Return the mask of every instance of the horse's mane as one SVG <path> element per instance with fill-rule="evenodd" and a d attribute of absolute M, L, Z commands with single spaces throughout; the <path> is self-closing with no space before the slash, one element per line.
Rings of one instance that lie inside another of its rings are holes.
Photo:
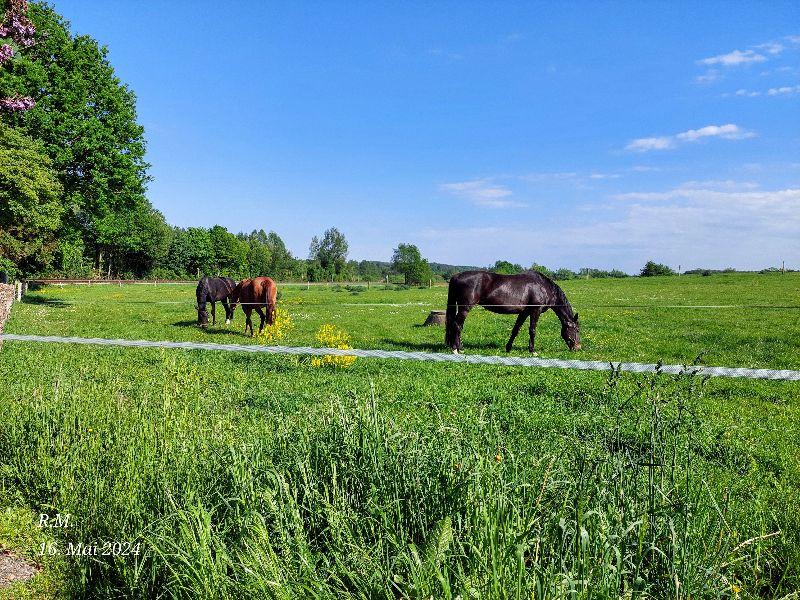
<path fill-rule="evenodd" d="M 570 303 L 561 287 L 550 277 L 538 271 L 534 271 L 552 285 L 556 295 L 558 304 L 567 309 L 567 314 L 571 320 L 575 314 Z"/>

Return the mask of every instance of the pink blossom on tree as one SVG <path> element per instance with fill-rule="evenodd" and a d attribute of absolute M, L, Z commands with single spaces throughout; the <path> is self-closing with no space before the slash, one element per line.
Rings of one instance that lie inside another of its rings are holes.
<path fill-rule="evenodd" d="M 14 55 L 13 47 L 8 44 L 0 45 L 0 65 L 10 60 Z"/>
<path fill-rule="evenodd" d="M 27 0 L 9 0 L 7 9 L 3 20 L 0 24 L 0 38 L 10 38 L 19 46 L 26 48 L 35 44 L 34 36 L 36 31 L 34 25 L 27 16 L 29 6 Z M 0 110 L 13 111 L 23 111 L 28 110 L 36 104 L 32 97 L 19 96 L 0 98 Z M 1 44 L 0 49 L 0 66 L 13 59 L 15 49 L 9 44 Z"/>
<path fill-rule="evenodd" d="M 14 97 L 0 98 L 0 109 L 10 111 L 23 111 L 28 110 L 34 106 L 35 106 L 35 102 L 33 98 L 26 96 L 16 96 Z"/>

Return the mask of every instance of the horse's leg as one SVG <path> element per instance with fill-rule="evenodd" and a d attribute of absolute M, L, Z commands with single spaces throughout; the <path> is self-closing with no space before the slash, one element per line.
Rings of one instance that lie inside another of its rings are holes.
<path fill-rule="evenodd" d="M 455 317 L 454 332 L 454 340 L 453 351 L 457 353 L 462 351 L 461 331 L 467 316 L 472 306 L 464 306 L 460 307 Z"/>
<path fill-rule="evenodd" d="M 530 316 L 529 335 L 529 346 L 528 348 L 530 353 L 535 354 L 535 345 L 534 347 L 535 339 L 536 327 L 540 316 L 543 311 L 539 308 L 537 308 L 532 311 Z"/>
<path fill-rule="evenodd" d="M 228 325 L 231 323 L 232 317 L 233 316 L 227 298 L 225 298 L 221 301 L 225 310 L 226 317 L 226 321 L 225 324 Z"/>
<path fill-rule="evenodd" d="M 249 307 L 243 307 L 246 316 L 245 335 L 249 327 L 251 338 L 253 334 L 253 330 L 251 317 L 252 311 L 252 307 L 248 306 Z"/>
<path fill-rule="evenodd" d="M 212 300 L 211 302 L 212 312 L 212 325 L 215 325 L 215 306 L 216 302 Z"/>
<path fill-rule="evenodd" d="M 523 310 L 518 316 L 516 321 L 513 327 L 510 338 L 505 347 L 506 352 L 510 352 L 513 346 L 513 343 L 521 327 L 530 314 L 528 311 Z"/>
<path fill-rule="evenodd" d="M 259 334 L 261 334 L 263 330 L 265 322 L 266 316 L 261 307 L 257 307 L 256 310 L 258 313 L 260 317 L 260 323 Z"/>

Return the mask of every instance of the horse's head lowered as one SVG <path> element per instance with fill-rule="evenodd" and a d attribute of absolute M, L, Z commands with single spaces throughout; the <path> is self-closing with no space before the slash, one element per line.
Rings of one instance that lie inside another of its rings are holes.
<path fill-rule="evenodd" d="M 571 351 L 576 351 L 581 349 L 580 328 L 578 317 L 578 313 L 575 313 L 571 319 L 567 319 L 562 323 L 561 334 L 562 337 Z"/>
<path fill-rule="evenodd" d="M 198 317 L 197 324 L 202 328 L 208 328 L 208 312 L 206 309 L 206 302 L 205 301 L 198 303 L 197 307 L 198 313 Z"/>

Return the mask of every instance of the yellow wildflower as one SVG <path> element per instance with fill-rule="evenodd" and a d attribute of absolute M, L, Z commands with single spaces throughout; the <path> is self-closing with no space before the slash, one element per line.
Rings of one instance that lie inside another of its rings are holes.
<path fill-rule="evenodd" d="M 293 329 L 294 325 L 291 315 L 286 311 L 281 308 L 276 308 L 274 317 L 274 321 L 272 325 L 266 325 L 261 333 L 257 337 L 265 343 L 275 342 L 282 339 Z"/>
<path fill-rule="evenodd" d="M 346 350 L 352 349 L 349 343 L 350 339 L 349 334 L 342 330 L 331 324 L 323 324 L 318 331 L 316 335 L 316 340 L 324 347 Z M 318 367 L 324 365 L 331 365 L 335 367 L 345 368 L 353 364 L 357 360 L 355 356 L 326 355 L 326 356 L 313 358 L 311 362 L 312 366 Z"/>

